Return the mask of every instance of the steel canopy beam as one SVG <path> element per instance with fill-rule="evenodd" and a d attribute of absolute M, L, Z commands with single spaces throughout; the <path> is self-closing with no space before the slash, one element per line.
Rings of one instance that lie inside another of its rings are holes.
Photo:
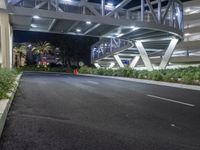
<path fill-rule="evenodd" d="M 40 3 L 33 8 L 38 9 L 42 7 L 46 4 L 47 4 L 47 1 L 44 1 Z"/>
<path fill-rule="evenodd" d="M 136 66 L 140 58 L 140 56 L 135 56 L 132 60 L 129 66 L 130 68 L 134 69 Z"/>
<path fill-rule="evenodd" d="M 130 0 L 125 0 L 123 1 L 117 5 L 114 9 L 115 10 L 111 10 L 113 11 L 109 13 L 107 14 L 106 15 L 107 16 L 111 16 L 118 10 L 122 8 L 127 4 L 128 4 L 128 2 L 132 1 Z M 105 16 L 105 4 L 105 0 L 102 0 L 101 5 L 102 9 L 101 7 L 102 11 L 102 16 Z M 92 31 L 100 26 L 102 24 L 98 24 L 94 26 L 85 32 L 84 35 Z"/>
<path fill-rule="evenodd" d="M 159 67 L 161 68 L 159 69 L 165 69 L 167 65 L 168 64 L 171 57 L 177 44 L 179 40 L 177 39 L 172 39 L 163 57 L 161 63 Z"/>
<path fill-rule="evenodd" d="M 115 54 L 117 55 L 114 55 L 114 57 L 116 61 L 120 68 L 124 68 L 125 67 L 120 58 L 119 55 Z"/>
<path fill-rule="evenodd" d="M 138 49 L 138 50 L 143 61 L 147 69 L 147 70 L 152 71 L 153 69 L 153 67 L 151 63 L 147 53 L 141 41 L 136 41 L 135 44 Z"/>

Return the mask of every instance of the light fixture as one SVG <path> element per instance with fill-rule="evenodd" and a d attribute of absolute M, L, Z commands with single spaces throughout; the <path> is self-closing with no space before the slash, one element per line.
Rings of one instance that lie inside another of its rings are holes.
<path fill-rule="evenodd" d="M 81 29 L 75 29 L 77 30 L 75 31 L 80 33 L 81 31 Z"/>
<path fill-rule="evenodd" d="M 36 28 L 37 28 L 37 25 L 33 24 L 31 24 L 31 27 Z"/>
<path fill-rule="evenodd" d="M 33 18 L 36 19 L 40 19 L 40 17 L 36 15 L 34 15 Z"/>
<path fill-rule="evenodd" d="M 188 8 L 184 10 L 186 11 L 184 12 L 188 13 L 192 10 L 189 8 Z"/>
<path fill-rule="evenodd" d="M 88 25 L 91 25 L 93 23 L 90 21 L 86 21 L 87 26 Z"/>
<path fill-rule="evenodd" d="M 107 6 L 112 7 L 114 6 L 114 4 L 110 2 L 109 3 L 108 1 Z"/>
<path fill-rule="evenodd" d="M 190 36 L 190 33 L 185 33 L 184 36 Z"/>

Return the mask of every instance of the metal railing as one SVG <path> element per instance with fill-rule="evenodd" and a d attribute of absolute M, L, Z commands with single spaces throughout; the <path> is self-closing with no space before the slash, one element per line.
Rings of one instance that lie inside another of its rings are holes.
<path fill-rule="evenodd" d="M 133 46 L 132 42 L 126 40 L 110 38 L 104 38 L 102 39 L 98 42 L 93 45 L 92 44 L 91 51 L 91 61 L 94 62 L 94 61 L 110 55 L 114 55 L 113 54 L 121 51 L 132 47 Z"/>

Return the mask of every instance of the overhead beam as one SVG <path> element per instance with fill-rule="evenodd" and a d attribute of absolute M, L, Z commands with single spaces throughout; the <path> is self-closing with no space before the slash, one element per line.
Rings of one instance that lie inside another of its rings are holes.
<path fill-rule="evenodd" d="M 124 0 L 116 6 L 112 11 L 107 14 L 107 16 L 111 16 L 116 12 L 125 6 L 130 2 L 133 0 Z"/>
<path fill-rule="evenodd" d="M 73 23 L 70 28 L 68 28 L 67 32 L 69 32 L 75 27 L 79 24 L 78 20 L 77 22 Z"/>
<path fill-rule="evenodd" d="M 48 28 L 48 31 L 51 31 L 54 26 L 56 22 L 56 19 L 53 19 L 51 23 Z"/>
<path fill-rule="evenodd" d="M 11 15 L 12 14 L 23 16 L 30 16 L 37 15 L 41 17 L 56 19 L 68 20 L 81 21 L 85 22 L 85 20 L 90 20 L 91 22 L 105 24 L 117 26 L 129 26 L 134 25 L 135 22 L 132 20 L 122 19 L 118 20 L 113 18 L 107 17 L 102 17 L 87 15 L 73 13 L 65 12 L 59 12 L 46 10 L 38 9 L 26 8 L 14 6 L 11 6 L 10 11 Z"/>
<path fill-rule="evenodd" d="M 134 11 L 142 8 L 140 7 L 142 6 L 138 6 L 134 7 L 127 9 L 130 11 Z M 151 1 L 151 5 L 153 5 L 157 4 L 157 0 L 153 0 L 155 1 Z M 149 5 L 146 3 L 145 2 L 144 7 L 147 7 Z M 161 0 L 161 2 L 164 2 L 169 0 Z"/>
<path fill-rule="evenodd" d="M 171 27 L 163 26 L 158 25 L 154 23 L 143 22 L 139 21 L 124 19 L 115 19 L 107 16 L 101 17 L 90 15 L 86 15 L 74 13 L 64 12 L 56 11 L 52 11 L 40 9 L 26 8 L 14 6 L 10 6 L 8 10 L 8 12 L 12 15 L 17 15 L 21 16 L 32 17 L 33 15 L 37 15 L 41 17 L 48 18 L 66 20 L 81 21 L 85 22 L 85 20 L 89 20 L 94 23 L 101 24 L 112 25 L 117 27 L 118 26 L 137 26 L 141 28 L 151 29 L 155 29 L 168 32 L 170 31 L 170 33 L 175 34 L 173 35 L 182 37 L 182 32 L 175 29 Z"/>
<path fill-rule="evenodd" d="M 106 14 L 106 16 L 112 16 L 116 11 L 121 9 L 123 7 L 129 2 L 132 0 L 125 0 L 123 1 L 117 5 L 114 9 L 114 11 L 113 9 L 110 13 Z M 105 16 L 105 4 L 105 0 L 102 0 L 101 2 L 102 16 Z M 101 24 L 98 24 L 94 26 L 86 31 L 84 34 L 85 35 L 90 32 L 99 27 Z"/>
<path fill-rule="evenodd" d="M 40 3 L 33 8 L 38 9 L 39 9 L 45 5 L 46 3 L 47 5 L 47 1 L 44 1 Z"/>
<path fill-rule="evenodd" d="M 151 13 L 155 22 L 158 23 L 158 19 L 156 15 L 152 5 L 150 1 L 151 0 L 146 0 L 147 3 Z"/>

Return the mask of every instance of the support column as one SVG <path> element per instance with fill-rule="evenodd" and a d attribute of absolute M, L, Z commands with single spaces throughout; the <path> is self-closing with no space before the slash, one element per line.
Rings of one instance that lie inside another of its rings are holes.
<path fill-rule="evenodd" d="M 135 56 L 131 62 L 129 66 L 130 68 L 134 69 L 136 66 L 140 58 L 140 56 Z"/>
<path fill-rule="evenodd" d="M 115 54 L 117 55 L 114 55 L 114 57 L 120 68 L 124 68 L 124 65 L 121 60 L 119 56 L 120 55 Z"/>
<path fill-rule="evenodd" d="M 105 16 L 105 0 L 101 0 L 101 4 L 102 16 Z"/>
<path fill-rule="evenodd" d="M 112 61 L 108 67 L 108 69 L 112 69 L 115 65 L 114 61 L 113 63 Z"/>
<path fill-rule="evenodd" d="M 1 67 L 6 68 L 12 68 L 12 29 L 9 23 L 9 15 L 5 13 L 0 13 L 0 61 Z"/>
<path fill-rule="evenodd" d="M 95 62 L 97 63 L 94 63 L 94 66 L 98 69 L 102 67 L 98 64 L 100 63 Z"/>
<path fill-rule="evenodd" d="M 143 46 L 142 42 L 140 41 L 136 41 L 135 44 L 137 48 L 139 51 L 141 57 L 147 69 L 147 70 L 152 71 L 153 69 L 153 67 L 151 63 L 147 53 Z"/>
<path fill-rule="evenodd" d="M 159 67 L 161 69 L 165 69 L 167 66 L 173 53 L 176 46 L 178 42 L 178 39 L 172 39 L 163 57 L 163 58 Z"/>

